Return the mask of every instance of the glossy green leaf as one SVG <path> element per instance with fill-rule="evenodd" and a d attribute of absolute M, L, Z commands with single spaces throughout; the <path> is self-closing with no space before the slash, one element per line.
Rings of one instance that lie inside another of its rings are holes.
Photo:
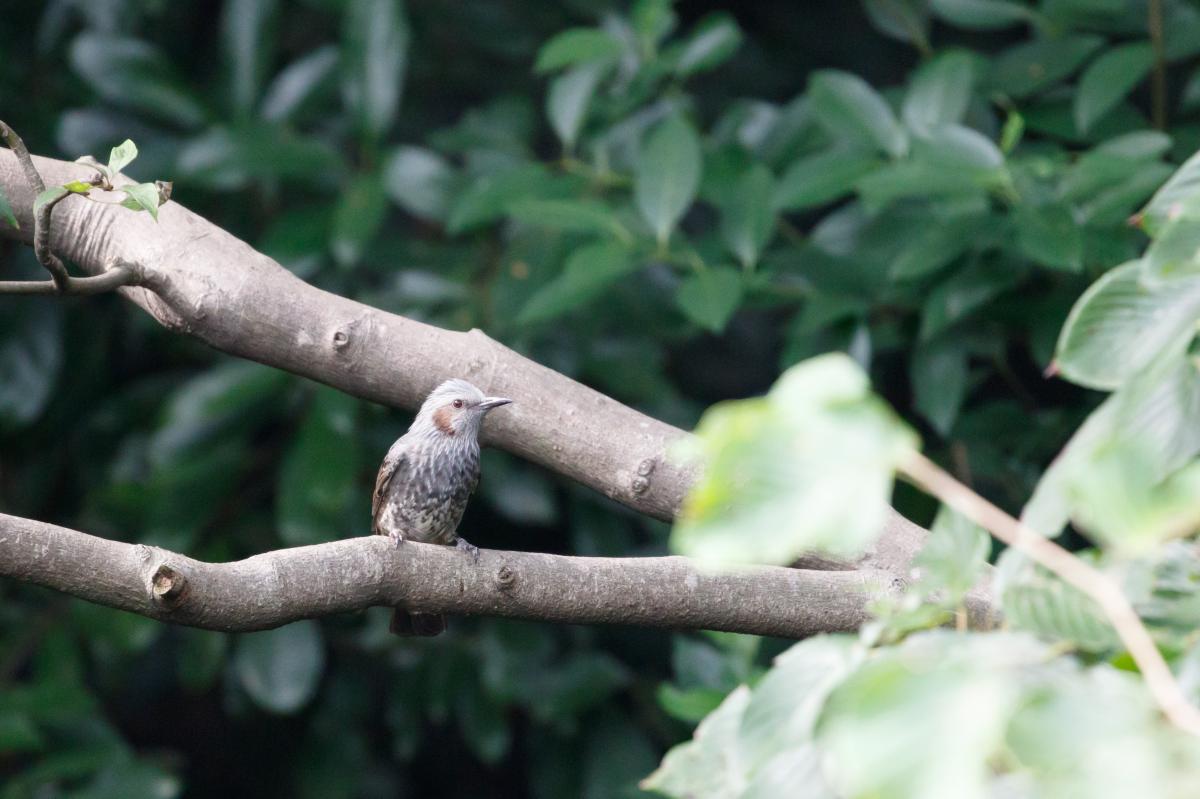
<path fill-rule="evenodd" d="M 1144 259 L 1143 280 L 1152 286 L 1180 279 L 1192 278 L 1200 273 L 1200 217 L 1189 215 L 1181 215 L 1167 222 L 1147 249 Z"/>
<path fill-rule="evenodd" d="M 260 109 L 263 120 L 278 122 L 287 120 L 299 112 L 310 101 L 324 89 L 331 88 L 339 60 L 339 52 L 335 46 L 325 46 L 317 49 L 293 62 L 279 72 L 265 90 Z"/>
<path fill-rule="evenodd" d="M 684 43 L 675 66 L 675 72 L 679 75 L 685 77 L 716 68 L 736 52 L 742 41 L 742 33 L 733 16 L 727 13 L 715 13 L 700 21 Z"/>
<path fill-rule="evenodd" d="M 241 686 L 255 703 L 271 713 L 282 714 L 295 713 L 305 706 L 314 696 L 325 665 L 324 646 L 319 626 L 314 621 L 304 620 L 271 630 L 246 634 L 238 638 L 233 661 L 234 671 Z"/>
<path fill-rule="evenodd" d="M 951 51 L 939 55 L 921 66 L 913 75 L 902 107 L 902 117 L 906 125 L 915 132 L 926 133 L 942 125 L 961 122 L 969 104 L 974 86 L 976 65 L 974 57 L 963 51 Z"/>
<path fill-rule="evenodd" d="M 548 90 L 546 111 L 552 126 L 567 151 L 574 147 L 587 115 L 588 109 L 597 85 L 607 69 L 605 64 L 584 64 L 570 69 L 552 81 Z"/>
<path fill-rule="evenodd" d="M 517 321 L 523 324 L 532 324 L 556 317 L 588 302 L 635 269 L 637 265 L 619 244 L 612 242 L 603 242 L 588 245 L 574 252 L 568 260 L 562 274 L 535 293 L 521 310 Z"/>
<path fill-rule="evenodd" d="M 1014 209 L 1013 220 L 1016 230 L 1016 243 L 1021 252 L 1039 265 L 1071 272 L 1081 272 L 1083 268 L 1084 233 L 1068 207 L 1056 203 L 1038 207 L 1019 205 Z"/>
<path fill-rule="evenodd" d="M 1077 301 L 1065 323 L 1057 345 L 1055 364 L 1062 375 L 1073 382 L 1093 388 L 1111 390 L 1118 388 L 1128 377 L 1144 368 L 1160 351 L 1190 334 L 1200 307 L 1200 280 L 1181 280 L 1167 288 L 1149 289 L 1142 283 L 1143 263 L 1137 260 L 1111 270 L 1094 283 Z"/>
<path fill-rule="evenodd" d="M 330 247 L 335 260 L 341 267 L 350 267 L 357 263 L 377 233 L 385 218 L 387 206 L 383 185 L 376 174 L 363 174 L 354 178 L 342 193 L 334 210 Z"/>
<path fill-rule="evenodd" d="M 632 235 L 621 222 L 610 208 L 598 202 L 578 200 L 549 200 L 527 199 L 514 202 L 508 206 L 508 213 L 510 217 L 525 224 L 557 230 L 586 233 L 600 233 L 610 235 L 627 244 L 632 243 Z"/>
<path fill-rule="evenodd" d="M 680 285 L 676 298 L 676 304 L 690 320 L 713 333 L 721 333 L 741 301 L 742 281 L 737 273 L 727 267 L 711 267 L 690 276 Z"/>
<path fill-rule="evenodd" d="M 111 150 L 110 157 L 107 165 L 110 175 L 114 176 L 120 172 L 130 163 L 137 158 L 138 153 L 136 145 L 130 140 L 126 139 L 122 143 Z"/>
<path fill-rule="evenodd" d="M 539 49 L 534 69 L 537 73 L 545 73 L 591 61 L 609 61 L 619 56 L 622 51 L 622 43 L 607 31 L 595 28 L 572 28 L 556 34 Z"/>
<path fill-rule="evenodd" d="M 1097 36 L 1074 34 L 1052 39 L 1040 39 L 1016 46 L 1004 52 L 994 61 L 991 76 L 991 83 L 997 89 L 1018 98 L 1026 97 L 1056 83 L 1069 76 L 1103 46 L 1104 40 Z"/>
<path fill-rule="evenodd" d="M 934 13 L 947 22 L 957 26 L 974 30 L 991 30 L 1007 28 L 1020 23 L 1033 21 L 1034 17 L 1032 10 L 1022 3 L 1008 0 L 931 0 L 931 7 Z"/>
<path fill-rule="evenodd" d="M 248 115 L 257 101 L 265 72 L 273 51 L 273 38 L 271 29 L 277 10 L 277 0 L 233 0 L 224 7 L 221 20 L 221 35 L 224 52 L 228 62 L 233 108 L 239 114 Z"/>
<path fill-rule="evenodd" d="M 666 244 L 673 229 L 692 203 L 699 187 L 702 165 L 699 139 L 692 125 L 680 116 L 673 116 L 656 127 L 647 138 L 641 152 L 635 174 L 634 193 L 637 205 L 642 215 L 649 224 L 660 244 Z"/>
<path fill-rule="evenodd" d="M 774 233 L 776 220 L 772 200 L 775 193 L 775 182 L 771 173 L 765 166 L 758 164 L 745 172 L 735 184 L 733 192 L 722 207 L 720 231 L 726 246 L 745 268 L 753 267 Z"/>
<path fill-rule="evenodd" d="M 951 336 L 943 336 L 936 339 L 919 343 L 913 353 L 910 370 L 910 380 L 916 409 L 941 436 L 947 436 L 953 428 L 967 393 L 968 383 L 968 356 L 965 340 Z"/>
<path fill-rule="evenodd" d="M 808 92 L 811 110 L 819 122 L 836 141 L 851 139 L 870 144 L 894 158 L 906 154 L 908 147 L 907 136 L 887 102 L 868 84 L 856 75 L 834 70 L 823 70 L 810 77 Z"/>
<path fill-rule="evenodd" d="M 343 537 L 363 516 L 363 502 L 357 477 L 361 462 L 356 434 L 357 400 L 333 389 L 323 387 L 318 389 L 298 431 L 289 444 L 280 470 L 276 496 L 277 530 L 282 541 L 289 547 L 320 543 Z"/>
<path fill-rule="evenodd" d="M 77 75 L 94 89 L 102 98 L 119 106 L 135 109 L 174 126 L 193 128 L 200 126 L 208 115 L 201 104 L 175 75 L 162 53 L 143 40 L 89 32 L 76 37 L 70 49 L 70 62 Z"/>
<path fill-rule="evenodd" d="M 777 182 L 773 200 L 774 207 L 779 210 L 796 211 L 826 204 L 838 199 L 851 191 L 857 181 L 877 168 L 882 163 L 876 155 L 862 150 L 833 149 L 828 151 L 802 157 L 792 163 Z"/>
<path fill-rule="evenodd" d="M 880 534 L 891 486 L 893 467 L 915 444 L 915 438 L 870 391 L 863 371 L 844 354 L 817 357 L 788 370 L 765 398 L 725 403 L 708 410 L 697 429 L 694 454 L 700 457 L 704 471 L 687 498 L 671 535 L 672 550 L 715 566 L 739 563 L 790 563 L 804 550 L 854 557 Z M 773 530 L 767 537 L 747 533 L 761 529 Z"/>
<path fill-rule="evenodd" d="M 1154 194 L 1147 205 L 1138 213 L 1138 222 L 1152 235 L 1156 235 L 1169 221 L 1193 210 L 1200 204 L 1200 151 L 1188 158 Z"/>
<path fill-rule="evenodd" d="M 384 164 L 382 174 L 383 187 L 389 197 L 398 205 L 416 216 L 436 221 L 443 220 L 447 214 L 455 181 L 455 174 L 451 165 L 435 151 L 413 146 L 399 146 L 391 152 Z"/>
<path fill-rule="evenodd" d="M 1153 51 L 1149 43 L 1135 43 L 1112 49 L 1100 55 L 1083 73 L 1074 102 L 1074 119 L 1079 130 L 1085 132 L 1127 95 L 1146 77 L 1154 63 Z"/>
<path fill-rule="evenodd" d="M 362 132 L 374 140 L 382 137 L 392 125 L 398 111 L 407 69 L 410 32 L 406 12 L 400 0 L 350 0 L 345 7 L 343 38 L 344 69 L 343 94 Z"/>
<path fill-rule="evenodd" d="M 146 210 L 156 222 L 160 203 L 160 194 L 157 185 L 153 183 L 138 184 L 123 186 L 121 190 L 125 193 L 126 199 L 122 201 L 121 205 L 135 211 Z"/>

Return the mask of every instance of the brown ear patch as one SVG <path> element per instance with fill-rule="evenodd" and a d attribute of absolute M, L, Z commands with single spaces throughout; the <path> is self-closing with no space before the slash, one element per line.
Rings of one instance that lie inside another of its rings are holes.
<path fill-rule="evenodd" d="M 441 407 L 433 415 L 433 422 L 438 429 L 445 434 L 452 436 L 456 434 L 452 423 L 452 416 L 450 407 Z"/>

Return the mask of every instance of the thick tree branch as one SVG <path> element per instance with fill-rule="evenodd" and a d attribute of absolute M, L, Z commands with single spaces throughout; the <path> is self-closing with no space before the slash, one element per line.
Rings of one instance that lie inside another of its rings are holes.
<path fill-rule="evenodd" d="M 0 514 L 0 575 L 52 588 L 90 601 L 173 623 L 226 631 L 264 630 L 297 620 L 348 612 L 376 605 L 399 605 L 421 611 L 494 616 L 566 623 L 619 624 L 676 629 L 708 629 L 796 638 L 820 632 L 855 629 L 868 618 L 867 602 L 899 588 L 888 573 L 873 571 L 818 571 L 760 566 L 723 574 L 705 573 L 683 557 L 589 558 L 481 549 L 478 563 L 452 548 L 409 542 L 397 548 L 385 537 L 370 536 L 265 553 L 234 563 L 206 563 L 157 548 L 108 540 L 41 522 Z M 986 603 L 973 603 L 969 610 L 976 625 L 991 624 Z"/>
<path fill-rule="evenodd" d="M 511 411 L 487 420 L 484 440 L 574 479 L 642 513 L 667 521 L 676 514 L 693 476 L 666 457 L 668 446 L 687 433 L 647 416 L 513 352 L 477 330 L 464 333 L 444 330 L 391 314 L 312 287 L 223 230 L 172 201 L 161 208 L 157 223 L 148 215 L 71 196 L 57 206 L 50 247 L 88 273 L 99 274 L 110 261 L 137 265 L 137 286 L 118 290 L 169 328 L 194 335 L 219 350 L 306 376 L 360 397 L 399 407 L 414 409 L 434 386 L 449 376 L 467 377 L 487 392 L 517 399 Z M 926 532 L 893 513 L 876 548 L 857 566 L 904 575 Z M 21 231 L 3 230 L 0 234 L 30 242 L 32 194 L 13 154 L 0 150 L 0 181 L 22 224 Z M 49 185 L 92 176 L 87 166 L 37 157 L 33 160 Z M 821 568 L 850 568 L 848 564 L 812 559 Z"/>

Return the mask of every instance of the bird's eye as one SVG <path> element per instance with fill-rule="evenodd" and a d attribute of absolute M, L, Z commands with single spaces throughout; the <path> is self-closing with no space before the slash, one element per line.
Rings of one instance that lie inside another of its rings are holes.
<path fill-rule="evenodd" d="M 455 399 L 452 403 L 453 407 L 457 409 L 461 409 L 463 407 L 464 403 L 462 399 Z"/>

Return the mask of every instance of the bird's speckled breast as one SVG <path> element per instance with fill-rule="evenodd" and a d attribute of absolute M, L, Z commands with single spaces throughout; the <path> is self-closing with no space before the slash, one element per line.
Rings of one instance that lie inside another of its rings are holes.
<path fill-rule="evenodd" d="M 479 479 L 479 451 L 477 446 L 428 447 L 408 458 L 410 466 L 390 487 L 385 515 L 391 515 L 407 539 L 428 543 L 449 544 L 454 542 L 457 529 L 470 496 Z"/>

